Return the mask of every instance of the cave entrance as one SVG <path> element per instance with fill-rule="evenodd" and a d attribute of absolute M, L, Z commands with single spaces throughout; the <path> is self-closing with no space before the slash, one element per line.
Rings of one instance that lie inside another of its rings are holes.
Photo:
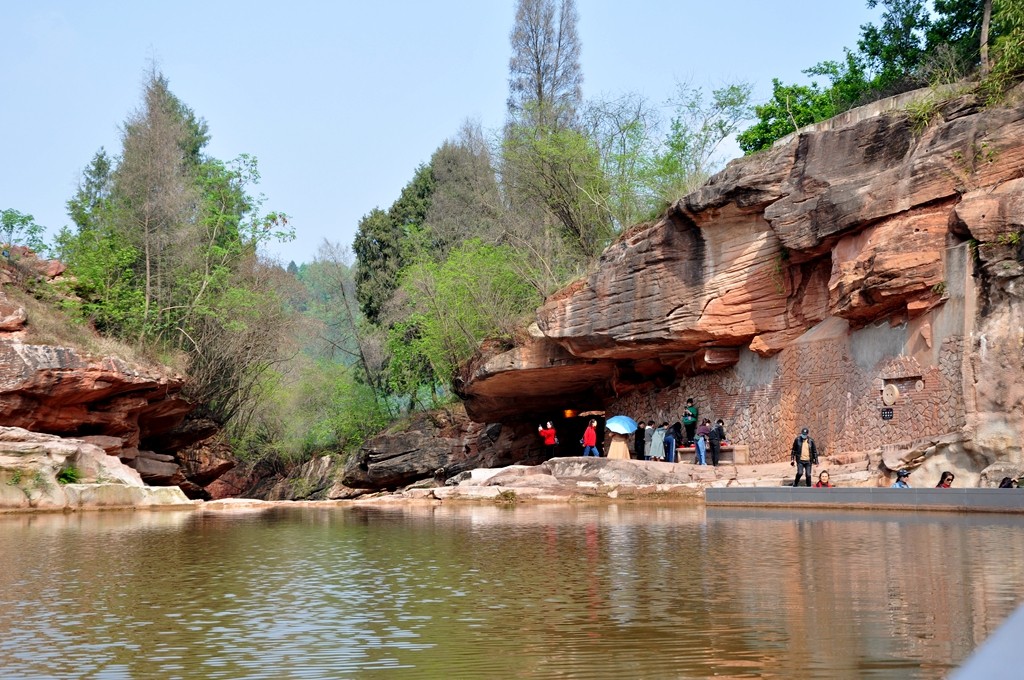
<path fill-rule="evenodd" d="M 605 431 L 604 426 L 607 414 L 602 410 L 577 411 L 573 409 L 565 409 L 558 418 L 552 421 L 558 433 L 559 443 L 558 456 L 581 456 L 583 451 L 582 438 L 590 419 L 597 420 L 597 447 L 604 455 Z"/>

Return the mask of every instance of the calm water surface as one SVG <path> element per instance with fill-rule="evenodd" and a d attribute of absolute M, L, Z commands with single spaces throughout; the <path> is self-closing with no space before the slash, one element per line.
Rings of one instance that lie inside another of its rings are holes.
<path fill-rule="evenodd" d="M 1009 516 L 717 510 L 694 506 L 606 506 L 283 509 L 260 513 L 97 513 L 0 517 L 0 677 L 14 678 L 943 678 L 1024 600 L 1024 519 Z"/>

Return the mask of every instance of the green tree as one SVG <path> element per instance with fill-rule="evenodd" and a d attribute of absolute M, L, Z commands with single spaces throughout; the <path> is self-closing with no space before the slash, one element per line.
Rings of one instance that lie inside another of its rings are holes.
<path fill-rule="evenodd" d="M 435 253 L 437 259 L 443 260 L 452 247 L 475 236 L 489 242 L 499 242 L 505 238 L 507 214 L 498 185 L 490 151 L 478 124 L 465 123 L 456 138 L 445 141 L 432 155 L 430 165 L 433 171 L 434 186 L 430 208 L 426 214 L 425 221 L 429 234 L 427 248 Z"/>
<path fill-rule="evenodd" d="M 189 173 L 185 149 L 188 145 L 186 122 L 181 118 L 179 104 L 168 88 L 166 78 L 153 73 L 145 86 L 142 106 L 128 118 L 122 130 L 122 153 L 117 167 L 113 174 L 114 226 L 141 255 L 136 273 L 143 285 L 143 307 L 139 310 L 143 332 L 140 341 L 147 336 L 160 335 L 163 329 L 162 311 L 173 307 L 172 289 L 174 281 L 170 270 L 184 248 L 193 244 L 188 231 L 191 213 L 200 199 Z"/>
<path fill-rule="evenodd" d="M 25 214 L 13 209 L 4 209 L 0 214 L 0 243 L 10 246 L 19 244 L 24 245 L 37 253 L 45 250 L 45 244 L 41 238 L 45 230 L 43 226 L 36 224 L 33 215 Z"/>
<path fill-rule="evenodd" d="M 425 164 L 417 168 L 413 178 L 403 189 L 399 197 L 386 213 L 377 207 L 360 220 L 353 244 L 353 250 L 357 259 L 355 276 L 356 294 L 362 313 L 370 323 L 381 324 L 383 309 L 398 287 L 400 271 L 413 259 L 413 253 L 419 249 L 423 240 L 423 225 L 431 205 L 434 183 L 431 166 Z"/>
<path fill-rule="evenodd" d="M 659 152 L 654 156 L 651 177 L 654 193 L 663 203 L 671 203 L 705 183 L 720 162 L 716 157 L 717 150 L 722 142 L 737 131 L 740 123 L 749 119 L 752 113 L 750 102 L 752 86 L 743 82 L 712 90 L 709 100 L 700 89 L 679 83 L 677 94 L 671 102 L 675 110 L 670 125 L 670 130 Z"/>
<path fill-rule="evenodd" d="M 443 264 L 425 260 L 411 267 L 403 274 L 402 289 L 406 296 L 405 303 L 410 311 L 407 322 L 393 328 L 393 351 L 405 346 L 410 350 L 404 355 L 393 354 L 392 380 L 407 392 L 423 385 L 424 363 L 429 364 L 433 376 L 442 381 L 452 381 L 460 364 L 469 359 L 484 338 L 498 339 L 512 345 L 525 319 L 541 302 L 540 293 L 520 275 L 523 266 L 522 255 L 509 247 L 489 245 L 474 239 L 456 248 Z"/>
<path fill-rule="evenodd" d="M 582 116 L 585 133 L 594 143 L 598 151 L 601 170 L 607 183 L 607 208 L 616 230 L 620 231 L 649 217 L 657 206 L 657 192 L 652 189 L 652 160 L 657 150 L 658 119 L 644 98 L 636 94 L 628 94 L 617 98 L 595 100 L 587 103 Z"/>
<path fill-rule="evenodd" d="M 828 118 L 838 113 L 828 92 L 814 83 L 808 86 L 794 85 L 785 85 L 777 79 L 773 79 L 772 98 L 764 104 L 755 106 L 755 113 L 759 121 L 736 136 L 738 144 L 745 153 L 751 153 L 768 148 L 777 140 L 805 126 Z"/>
<path fill-rule="evenodd" d="M 169 90 L 167 79 L 153 69 L 144 87 L 142 105 L 124 122 L 121 155 L 113 160 L 102 149 L 94 156 L 67 208 L 76 228 L 61 232 L 57 243 L 74 276 L 70 285 L 81 301 L 82 314 L 103 331 L 136 340 L 159 351 L 178 350 L 186 356 L 189 396 L 201 402 L 201 411 L 223 423 L 243 427 L 258 395 L 261 375 L 288 351 L 282 335 L 288 312 L 283 298 L 274 292 L 284 287 L 274 276 L 286 276 L 280 267 L 261 262 L 257 250 L 266 240 L 291 238 L 293 233 L 285 214 L 262 211 L 263 197 L 250 192 L 260 179 L 256 159 L 245 155 L 226 163 L 205 154 L 207 126 Z"/>
<path fill-rule="evenodd" d="M 610 190 L 602 169 L 599 150 L 591 138 L 574 129 L 547 131 L 525 126 L 511 126 L 507 129 L 503 152 L 504 162 L 513 169 L 505 179 L 520 199 L 530 204 L 543 206 L 559 223 L 562 236 L 579 258 L 593 258 L 607 245 L 614 232 L 612 217 L 608 207 Z"/>
<path fill-rule="evenodd" d="M 982 84 L 983 93 L 990 102 L 999 101 L 1007 89 L 1024 77 L 1024 4 L 1016 0 L 995 0 L 993 4 L 992 24 L 994 34 L 998 36 L 993 43 L 993 51 L 992 68 Z"/>
<path fill-rule="evenodd" d="M 928 27 L 926 33 L 926 52 L 931 53 L 943 46 L 947 46 L 953 54 L 958 71 L 962 74 L 968 72 L 980 63 L 982 29 L 986 4 L 985 0 L 933 0 L 933 5 L 935 17 Z"/>
<path fill-rule="evenodd" d="M 925 38 L 932 24 L 928 6 L 924 0 L 867 0 L 867 5 L 870 9 L 882 4 L 881 25 L 867 24 L 861 26 L 861 37 L 858 41 L 858 48 L 865 61 L 867 71 L 873 73 L 873 87 L 883 93 L 909 81 L 915 85 L 919 84 L 914 76 L 925 54 Z"/>

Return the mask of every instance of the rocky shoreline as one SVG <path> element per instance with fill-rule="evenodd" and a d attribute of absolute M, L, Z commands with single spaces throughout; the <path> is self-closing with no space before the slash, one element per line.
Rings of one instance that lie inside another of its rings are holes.
<path fill-rule="evenodd" d="M 81 484 L 46 483 L 47 492 L 30 493 L 9 481 L 0 487 L 0 513 L 21 512 L 71 512 L 87 510 L 142 509 L 193 509 L 203 511 L 251 510 L 278 507 L 319 507 L 345 505 L 461 502 L 520 503 L 579 503 L 621 501 L 667 502 L 672 501 L 702 502 L 705 488 L 742 486 L 747 487 L 779 486 L 792 480 L 792 468 L 786 464 L 698 466 L 687 463 L 676 464 L 656 462 L 611 460 L 603 458 L 568 457 L 551 459 L 537 465 L 521 465 L 466 471 L 449 480 L 422 482 L 396 491 L 372 492 L 350 489 L 339 497 L 320 500 L 268 500 L 233 498 L 210 501 L 189 500 L 177 486 L 151 487 L 125 482 L 100 482 Z M 866 456 L 857 460 L 831 463 L 828 468 L 836 485 L 876 487 L 886 482 L 877 471 L 868 470 L 872 460 Z"/>

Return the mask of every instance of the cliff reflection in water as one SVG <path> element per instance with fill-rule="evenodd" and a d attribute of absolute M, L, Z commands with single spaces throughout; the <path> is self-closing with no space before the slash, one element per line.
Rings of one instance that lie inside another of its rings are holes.
<path fill-rule="evenodd" d="M 922 514 L 764 512 L 647 505 L 501 507 L 470 505 L 443 507 L 293 509 L 244 514 L 138 513 L 0 517 L 0 666 L 5 677 L 209 678 L 462 677 L 944 677 L 1007 617 L 1024 593 L 1024 533 L 1017 517 Z"/>

